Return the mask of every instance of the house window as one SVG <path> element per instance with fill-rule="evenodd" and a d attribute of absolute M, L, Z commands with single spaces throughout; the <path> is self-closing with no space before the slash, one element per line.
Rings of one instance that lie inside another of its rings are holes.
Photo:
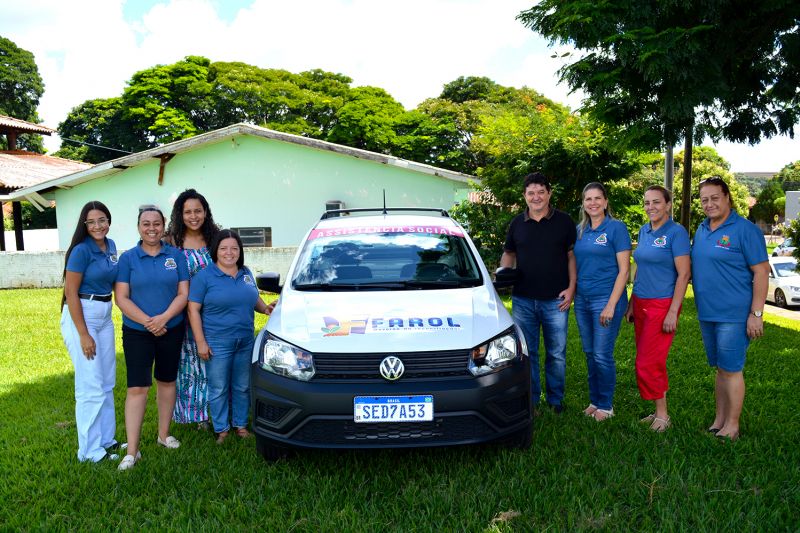
<path fill-rule="evenodd" d="M 272 232 L 271 227 L 242 227 L 240 228 L 233 228 L 240 236 L 244 247 L 272 247 Z"/>

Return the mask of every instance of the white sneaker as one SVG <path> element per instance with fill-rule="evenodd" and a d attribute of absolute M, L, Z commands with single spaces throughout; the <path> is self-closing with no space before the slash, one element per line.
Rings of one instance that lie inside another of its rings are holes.
<path fill-rule="evenodd" d="M 123 458 L 118 467 L 118 470 L 122 471 L 130 469 L 134 467 L 137 462 L 141 459 L 141 452 L 137 452 L 135 457 L 131 455 L 127 455 Z"/>
<path fill-rule="evenodd" d="M 165 440 L 162 441 L 159 436 L 157 439 L 157 444 L 164 447 L 171 449 L 175 449 L 179 448 L 181 443 L 176 438 L 172 436 L 168 436 Z"/>

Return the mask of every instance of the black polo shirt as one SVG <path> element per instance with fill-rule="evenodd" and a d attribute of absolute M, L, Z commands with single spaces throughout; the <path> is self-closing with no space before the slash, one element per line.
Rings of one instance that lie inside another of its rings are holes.
<path fill-rule="evenodd" d="M 538 299 L 554 299 L 569 286 L 568 252 L 573 249 L 576 239 L 576 227 L 570 216 L 563 212 L 550 207 L 548 214 L 539 221 L 529 217 L 527 209 L 511 221 L 504 247 L 505 251 L 516 254 L 517 269 L 521 272 L 521 280 L 514 285 L 512 295 Z"/>

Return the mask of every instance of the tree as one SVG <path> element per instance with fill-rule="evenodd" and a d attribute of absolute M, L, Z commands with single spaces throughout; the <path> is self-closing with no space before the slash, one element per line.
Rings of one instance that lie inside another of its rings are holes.
<path fill-rule="evenodd" d="M 626 209 L 630 205 L 639 205 L 642 192 L 633 192 L 626 179 L 641 165 L 637 156 L 620 149 L 614 130 L 585 116 L 570 114 L 562 107 L 539 104 L 532 106 L 491 106 L 483 113 L 471 141 L 471 149 L 483 164 L 476 170 L 481 179 L 480 190 L 484 201 L 480 203 L 464 202 L 454 210 L 454 216 L 467 226 L 486 263 L 494 266 L 500 257 L 509 221 L 522 210 L 522 176 L 534 171 L 541 171 L 550 177 L 553 184 L 552 204 L 576 217 L 581 205 L 581 191 L 585 184 L 594 181 L 604 182 L 608 187 L 611 204 L 620 213 L 632 231 L 639 227 L 631 227 L 629 217 L 637 212 Z"/>
<path fill-rule="evenodd" d="M 714 176 L 722 178 L 729 186 L 734 209 L 741 215 L 746 217 L 748 213 L 748 204 L 749 192 L 746 186 L 736 181 L 730 170 L 730 165 L 712 147 L 698 147 L 691 151 L 693 160 L 692 165 L 691 191 L 697 191 L 702 180 Z M 696 229 L 705 217 L 698 195 L 693 196 L 690 206 L 690 225 L 688 230 L 692 236 Z M 680 210 L 683 202 L 683 183 L 675 182 L 673 190 L 673 206 L 674 210 Z M 674 157 L 679 166 L 679 170 L 683 170 L 687 164 L 685 152 L 681 151 Z"/>
<path fill-rule="evenodd" d="M 18 47 L 10 40 L 0 36 L 0 114 L 35 123 L 39 122 L 37 111 L 39 101 L 44 91 L 44 85 L 32 53 Z M 36 152 L 43 153 L 43 147 L 40 135 L 24 134 L 17 139 L 18 146 Z M 7 141 L 3 136 L 0 140 L 0 149 L 6 149 Z"/>
<path fill-rule="evenodd" d="M 336 117 L 336 125 L 332 128 L 327 140 L 357 148 L 390 154 L 392 146 L 396 143 L 397 137 L 394 127 L 398 117 L 402 115 L 405 111 L 402 105 L 381 88 L 365 86 L 352 89 L 349 98 L 338 111 Z"/>
<path fill-rule="evenodd" d="M 766 0 L 755 4 L 741 0 L 721 0 L 654 2 L 643 0 L 611 0 L 599 3 L 576 0 L 544 0 L 517 17 L 527 26 L 542 34 L 553 42 L 573 45 L 584 54 L 560 72 L 573 89 L 582 89 L 589 96 L 583 107 L 604 121 L 623 127 L 628 141 L 647 149 L 658 149 L 675 144 L 682 139 L 689 153 L 694 141 L 706 135 L 753 143 L 778 133 L 791 133 L 800 113 L 800 98 L 796 90 L 800 80 L 800 40 L 798 33 L 800 3 L 780 0 Z M 692 172 L 690 156 L 683 174 L 683 204 L 688 207 Z M 681 223 L 689 227 L 689 209 L 681 213 Z"/>
<path fill-rule="evenodd" d="M 800 160 L 787 164 L 774 178 L 781 183 L 782 188 L 784 191 L 791 190 L 800 190 Z"/>
<path fill-rule="evenodd" d="M 773 178 L 767 184 L 765 188 L 761 190 L 756 199 L 756 203 L 750 211 L 751 216 L 757 221 L 766 222 L 772 224 L 776 215 L 780 218 L 784 218 L 785 202 L 785 193 L 781 185 L 781 182 Z"/>

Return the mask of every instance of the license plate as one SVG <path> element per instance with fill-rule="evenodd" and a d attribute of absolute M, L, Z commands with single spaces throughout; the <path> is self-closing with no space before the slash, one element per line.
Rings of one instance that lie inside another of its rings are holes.
<path fill-rule="evenodd" d="M 362 396 L 354 398 L 354 421 L 361 423 L 396 422 L 420 422 L 433 420 L 433 395 L 418 395 L 416 396 Z"/>

